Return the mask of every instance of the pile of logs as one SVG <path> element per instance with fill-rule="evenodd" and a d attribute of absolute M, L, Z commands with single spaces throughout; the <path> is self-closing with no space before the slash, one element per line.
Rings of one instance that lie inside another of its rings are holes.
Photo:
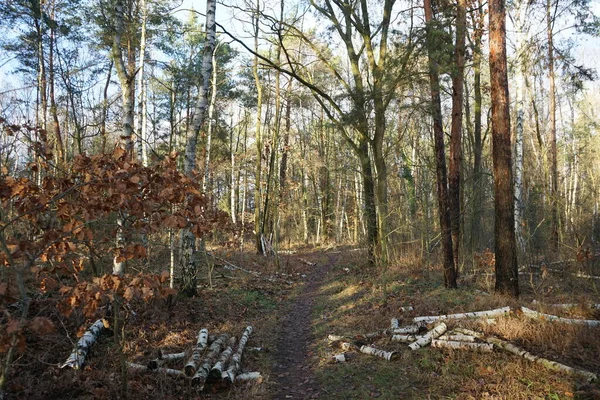
<path fill-rule="evenodd" d="M 235 382 L 248 381 L 261 381 L 263 376 L 258 372 L 242 372 L 242 355 L 253 329 L 252 326 L 247 326 L 238 341 L 236 337 L 224 333 L 217 336 L 210 336 L 206 327 L 200 330 L 194 347 L 188 352 L 170 353 L 166 354 L 159 350 L 157 356 L 145 365 L 127 362 L 128 369 L 132 372 L 157 372 L 190 380 L 191 384 L 202 391 L 207 384 L 216 385 L 227 387 Z M 90 349 L 105 327 L 105 320 L 98 320 L 86 331 L 65 363 L 60 368 L 69 367 L 80 370 Z M 173 368 L 176 362 L 187 361 L 181 369 Z"/>
<path fill-rule="evenodd" d="M 505 351 L 522 357 L 530 361 L 538 363 L 550 369 L 582 377 L 589 382 L 597 380 L 597 376 L 591 372 L 575 368 L 531 354 L 527 351 L 494 336 L 487 336 L 483 333 L 459 327 L 449 331 L 444 320 L 457 320 L 479 318 L 489 319 L 508 315 L 511 311 L 510 306 L 497 309 L 485 311 L 434 316 L 416 317 L 407 326 L 400 326 L 399 319 L 393 318 L 389 329 L 350 338 L 342 336 L 329 335 L 327 341 L 333 346 L 339 346 L 345 352 L 333 355 L 332 362 L 345 362 L 352 357 L 351 351 L 355 351 L 376 356 L 391 361 L 399 354 L 394 351 L 387 351 L 373 347 L 372 342 L 379 339 L 387 338 L 389 342 L 395 342 L 406 343 L 411 350 L 417 350 L 426 346 L 437 348 L 460 350 L 469 350 L 487 353 L 497 350 Z M 594 327 L 600 326 L 600 321 L 569 319 L 537 312 L 521 306 L 517 312 L 526 317 Z M 427 330 L 427 324 L 432 324 L 431 329 Z"/>

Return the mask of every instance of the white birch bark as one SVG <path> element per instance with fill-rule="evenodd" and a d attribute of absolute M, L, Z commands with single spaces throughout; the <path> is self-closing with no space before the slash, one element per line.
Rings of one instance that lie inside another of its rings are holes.
<path fill-rule="evenodd" d="M 185 352 L 168 354 L 164 354 L 160 350 L 157 358 L 148 362 L 147 367 L 150 370 L 154 370 L 160 367 L 166 363 L 171 361 L 175 361 L 180 360 L 185 358 L 187 354 Z"/>
<path fill-rule="evenodd" d="M 152 371 L 180 377 L 185 377 L 185 373 L 180 370 L 173 369 L 169 368 L 164 368 L 160 367 L 155 369 L 150 369 L 146 366 L 134 363 L 126 362 L 129 372 L 143 372 Z"/>
<path fill-rule="evenodd" d="M 208 92 L 212 70 L 212 56 L 214 52 L 216 39 L 216 26 L 215 22 L 216 4 L 216 0 L 207 0 L 206 5 L 206 38 L 202 62 L 202 68 L 203 82 L 198 91 L 198 96 L 191 123 L 188 128 L 184 165 L 184 172 L 190 177 L 192 173 L 196 168 L 196 152 L 198 136 L 200 130 L 204 122 L 206 111 L 208 104 Z M 195 295 L 197 291 L 197 268 L 195 258 L 196 251 L 194 234 L 189 229 L 184 229 L 181 234 L 181 248 L 182 286 L 182 292 L 188 295 Z"/>
<path fill-rule="evenodd" d="M 230 383 L 234 382 L 238 373 L 241 368 L 241 361 L 243 352 L 247 342 L 253 330 L 252 326 L 248 326 L 245 330 L 240 339 L 238 344 L 238 348 L 236 352 L 232 357 L 231 361 L 230 366 L 227 371 L 223 372 L 222 379 Z"/>
<path fill-rule="evenodd" d="M 521 348 L 510 343 L 494 337 L 488 337 L 484 340 L 506 351 L 524 358 L 530 361 L 539 363 L 547 368 L 569 374 L 583 377 L 589 382 L 598 380 L 596 374 L 583 370 L 575 368 L 544 358 L 536 356 Z"/>
<path fill-rule="evenodd" d="M 147 139 L 145 136 L 147 132 L 146 127 L 146 86 L 144 78 L 145 72 L 145 55 L 147 39 L 147 19 L 148 13 L 146 0 L 140 0 L 139 6 L 141 9 L 142 15 L 140 39 L 140 51 L 139 62 L 137 70 L 138 78 L 137 86 L 139 91 L 138 110 L 138 114 L 135 123 L 135 127 L 134 131 L 136 132 L 138 149 L 138 159 L 142 160 L 143 166 L 148 166 L 147 149 Z"/>
<path fill-rule="evenodd" d="M 431 345 L 435 348 L 441 348 L 461 350 L 473 350 L 481 352 L 486 352 L 488 353 L 493 351 L 493 344 L 489 343 L 479 343 L 460 341 L 443 340 L 439 339 L 433 339 Z"/>
<path fill-rule="evenodd" d="M 199 387 L 200 392 L 203 389 L 211 369 L 226 343 L 229 338 L 228 334 L 221 334 L 210 346 L 205 357 L 200 366 L 192 378 L 192 384 Z"/>
<path fill-rule="evenodd" d="M 399 320 L 396 318 L 392 318 L 391 321 L 391 329 L 394 330 L 399 328 Z"/>
<path fill-rule="evenodd" d="M 439 337 L 438 340 L 442 340 L 460 342 L 474 342 L 476 341 L 476 337 L 472 335 L 469 335 L 458 333 L 454 334 L 446 334 Z"/>
<path fill-rule="evenodd" d="M 510 307 L 507 306 L 502 308 L 492 310 L 475 312 L 461 313 L 444 315 L 434 316 L 425 316 L 412 318 L 414 322 L 425 322 L 429 323 L 441 320 L 454 319 L 481 318 L 485 318 L 503 316 L 507 315 L 510 311 Z"/>
<path fill-rule="evenodd" d="M 445 323 L 442 322 L 437 325 L 430 331 L 428 332 L 416 341 L 410 344 L 409 346 L 412 350 L 416 350 L 422 347 L 426 346 L 430 344 L 432 340 L 437 338 L 447 331 L 447 327 Z"/>
<path fill-rule="evenodd" d="M 236 381 L 241 382 L 249 382 L 251 381 L 260 383 L 263 379 L 263 378 L 260 372 L 255 371 L 253 372 L 248 372 L 240 374 L 236 376 Z"/>
<path fill-rule="evenodd" d="M 208 344 L 208 331 L 206 328 L 202 328 L 199 333 L 196 346 L 194 348 L 191 356 L 184 368 L 185 374 L 188 376 L 193 376 L 195 373 L 199 365 L 202 353 L 206 348 Z"/>
<path fill-rule="evenodd" d="M 391 352 L 386 351 L 368 346 L 361 346 L 360 349 L 361 352 L 367 354 L 379 357 L 384 359 L 388 361 L 392 361 L 393 359 L 397 354 L 397 353 L 393 351 Z"/>
<path fill-rule="evenodd" d="M 82 337 L 78 341 L 74 349 L 68 358 L 59 368 L 69 367 L 76 369 L 81 369 L 85 361 L 85 359 L 91 347 L 97 340 L 99 336 L 105 327 L 105 320 L 99 319 L 86 330 Z"/>
<path fill-rule="evenodd" d="M 416 324 L 417 325 L 409 325 L 404 327 L 392 329 L 392 333 L 397 334 L 415 334 L 419 332 L 423 326 L 424 325 L 420 325 Z"/>
<path fill-rule="evenodd" d="M 413 335 L 409 334 L 396 334 L 391 336 L 391 340 L 403 343 L 411 343 L 417 341 L 420 336 Z"/>
<path fill-rule="evenodd" d="M 207 137 L 205 155 L 204 175 L 202 185 L 203 192 L 206 193 L 207 190 L 210 172 L 210 165 L 212 141 L 212 136 L 214 120 L 214 112 L 216 100 L 217 84 L 217 71 L 216 52 L 220 43 L 216 45 L 212 54 L 211 63 L 212 67 L 211 80 L 212 91 L 211 92 L 211 97 L 208 110 Z"/>
<path fill-rule="evenodd" d="M 525 316 L 535 319 L 539 319 L 560 322 L 569 324 L 586 325 L 590 327 L 595 327 L 600 326 L 600 320 L 593 320 L 573 319 L 560 317 L 548 314 L 542 313 L 529 309 L 525 307 L 521 307 L 521 310 Z"/>
<path fill-rule="evenodd" d="M 235 336 L 234 336 L 229 339 L 226 349 L 222 352 L 214 366 L 211 369 L 209 373 L 209 379 L 217 380 L 221 379 L 222 374 L 228 363 L 232 355 L 234 346 L 235 346 L 237 340 Z"/>

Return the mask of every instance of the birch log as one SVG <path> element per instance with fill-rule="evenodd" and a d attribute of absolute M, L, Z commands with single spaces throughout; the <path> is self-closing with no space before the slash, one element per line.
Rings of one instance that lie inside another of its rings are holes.
<path fill-rule="evenodd" d="M 410 325 L 400 328 L 393 329 L 392 332 L 395 334 L 415 334 L 419 332 L 423 326 L 424 325 L 415 324 L 417 325 Z"/>
<path fill-rule="evenodd" d="M 480 343 L 459 341 L 443 340 L 437 339 L 433 339 L 431 343 L 432 347 L 439 348 L 443 348 L 463 350 L 473 350 L 481 352 L 493 352 L 493 344 L 489 343 Z"/>
<path fill-rule="evenodd" d="M 359 350 L 363 353 L 383 358 L 388 361 L 390 361 L 395 357 L 397 353 L 393 351 L 391 352 L 386 351 L 368 346 L 361 346 Z"/>
<path fill-rule="evenodd" d="M 229 383 L 233 383 L 235 380 L 238 373 L 241 368 L 241 360 L 243 352 L 249 337 L 253 330 L 252 326 L 248 326 L 245 330 L 240 339 L 236 353 L 232 357 L 230 365 L 228 369 L 222 375 L 222 379 Z"/>
<path fill-rule="evenodd" d="M 399 328 L 399 320 L 396 318 L 392 318 L 391 321 L 391 329 L 394 330 Z"/>
<path fill-rule="evenodd" d="M 186 352 L 168 354 L 164 354 L 159 349 L 159 353 L 157 358 L 148 362 L 147 369 L 154 370 L 160 367 L 165 363 L 171 361 L 175 361 L 183 359 L 186 357 Z"/>
<path fill-rule="evenodd" d="M 474 342 L 476 341 L 476 337 L 472 335 L 468 335 L 460 333 L 455 333 L 457 334 L 447 334 L 443 335 L 438 338 L 440 340 L 452 341 L 461 342 Z"/>
<path fill-rule="evenodd" d="M 409 346 L 412 350 L 416 350 L 422 347 L 426 346 L 430 344 L 432 340 L 437 338 L 447 331 L 447 327 L 445 323 L 442 322 L 437 325 L 430 331 L 428 332 L 416 341 L 410 344 Z"/>
<path fill-rule="evenodd" d="M 510 307 L 507 306 L 502 308 L 491 310 L 475 312 L 461 313 L 444 315 L 434 316 L 425 316 L 412 318 L 414 322 L 425 322 L 429 323 L 434 322 L 441 320 L 454 319 L 479 318 L 485 318 L 502 316 L 507 315 L 510 311 Z"/>
<path fill-rule="evenodd" d="M 421 337 L 414 336 L 416 335 L 404 334 L 395 334 L 397 335 L 392 335 L 391 340 L 403 343 L 411 343 L 416 341 L 416 340 Z"/>
<path fill-rule="evenodd" d="M 241 382 L 245 382 L 254 381 L 259 383 L 262 382 L 263 377 L 262 376 L 260 372 L 245 372 L 247 373 L 243 373 L 236 376 L 236 381 Z"/>
<path fill-rule="evenodd" d="M 192 378 L 192 384 L 199 387 L 200 392 L 204 387 L 204 385 L 208 377 L 210 371 L 221 351 L 224 346 L 229 338 L 228 334 L 221 334 L 210 346 L 207 351 L 207 353 L 202 362 L 200 366 Z"/>
<path fill-rule="evenodd" d="M 479 339 L 482 339 L 484 336 L 484 334 L 480 332 L 479 332 L 464 328 L 455 328 L 454 331 L 458 333 L 475 337 Z"/>
<path fill-rule="evenodd" d="M 208 331 L 206 328 L 202 328 L 199 333 L 196 346 L 193 350 L 190 358 L 184 368 L 185 374 L 190 377 L 194 375 L 199 365 L 202 353 L 207 347 L 209 338 Z"/>
<path fill-rule="evenodd" d="M 208 379 L 215 381 L 221 379 L 222 374 L 233 353 L 233 349 L 235 345 L 237 340 L 235 336 L 234 336 L 229 339 L 226 349 L 222 352 L 217 361 L 210 371 Z"/>
<path fill-rule="evenodd" d="M 70 367 L 74 369 L 79 369 L 83 366 L 86 357 L 89 352 L 91 346 L 94 344 L 105 327 L 105 322 L 103 319 L 99 319 L 89 327 L 77 343 L 74 349 L 68 358 L 59 368 Z"/>
<path fill-rule="evenodd" d="M 180 370 L 173 369 L 169 368 L 159 368 L 151 369 L 144 365 L 127 362 L 127 367 L 130 372 L 143 372 L 150 371 L 157 372 L 180 377 L 185 377 L 185 373 Z"/>
<path fill-rule="evenodd" d="M 517 346 L 495 337 L 488 337 L 484 340 L 506 351 L 524 358 L 530 361 L 539 363 L 547 368 L 569 374 L 583 377 L 589 382 L 596 381 L 598 377 L 594 373 L 584 370 L 575 368 L 544 358 L 536 356 Z"/>
<path fill-rule="evenodd" d="M 524 315 L 530 318 L 537 319 L 545 319 L 551 321 L 555 321 L 564 323 L 573 324 L 586 325 L 590 327 L 595 327 L 600 326 L 600 320 L 591 320 L 575 319 L 565 318 L 547 314 L 542 313 L 529 309 L 525 307 L 520 307 Z"/>

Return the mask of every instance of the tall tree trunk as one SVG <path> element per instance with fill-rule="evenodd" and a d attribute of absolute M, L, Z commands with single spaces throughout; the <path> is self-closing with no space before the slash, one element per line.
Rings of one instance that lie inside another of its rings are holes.
<path fill-rule="evenodd" d="M 207 133 L 204 166 L 204 171 L 202 184 L 203 192 L 205 193 L 209 190 L 210 168 L 210 164 L 212 143 L 213 127 L 215 122 L 214 117 L 216 101 L 217 87 L 217 67 L 216 52 L 220 44 L 217 44 L 212 55 L 212 70 L 211 79 L 212 91 L 209 105 L 208 114 Z"/>
<path fill-rule="evenodd" d="M 434 138 L 435 143 L 436 165 L 437 187 L 442 245 L 444 274 L 445 286 L 449 288 L 457 288 L 457 279 L 454 261 L 451 230 L 451 221 L 449 209 L 449 202 L 444 142 L 444 137 L 441 107 L 439 76 L 439 68 L 434 53 L 435 52 L 433 14 L 431 0 L 424 0 L 426 24 L 426 44 L 428 51 L 428 62 L 432 110 Z"/>
<path fill-rule="evenodd" d="M 466 0 L 458 0 L 457 8 L 456 27 L 456 42 L 454 52 L 454 56 L 455 68 L 452 74 L 452 107 L 451 140 L 450 144 L 448 184 L 449 200 L 454 263 L 456 269 L 459 265 L 459 254 L 461 231 L 461 203 L 460 198 L 462 151 L 463 100 L 466 28 Z"/>
<path fill-rule="evenodd" d="M 145 57 L 147 37 L 147 7 L 146 0 L 140 0 L 140 6 L 142 13 L 140 44 L 140 48 L 139 65 L 137 69 L 138 87 L 139 92 L 138 107 L 138 114 L 136 120 L 135 132 L 136 136 L 138 160 L 141 160 L 143 165 L 147 167 L 148 163 L 146 129 L 145 123 L 146 121 L 146 94 L 145 71 Z"/>
<path fill-rule="evenodd" d="M 482 217 L 483 184 L 482 163 L 483 145 L 482 130 L 482 97 L 481 74 L 481 66 L 482 56 L 481 47 L 484 25 L 484 14 L 481 10 L 478 14 L 478 20 L 472 22 L 476 26 L 473 47 L 474 99 L 473 160 L 473 193 L 472 210 L 471 233 L 471 248 L 472 252 L 481 251 Z M 479 8 L 482 9 L 481 0 L 479 0 Z"/>
<path fill-rule="evenodd" d="M 53 123 L 52 124 L 52 131 L 56 139 L 57 155 L 61 163 L 66 163 L 66 154 L 58 117 L 58 111 L 55 94 L 55 64 L 54 60 L 56 41 L 55 25 L 53 21 L 50 25 L 50 33 L 48 53 L 48 70 L 49 86 L 50 108 Z M 55 20 L 55 2 L 53 1 L 50 6 L 51 8 L 51 19 Z"/>
<path fill-rule="evenodd" d="M 558 204 L 559 200 L 558 185 L 557 148 L 556 119 L 556 96 L 555 73 L 553 49 L 553 28 L 552 5 L 552 0 L 547 0 L 546 9 L 548 49 L 548 61 L 549 93 L 549 127 L 550 157 L 551 193 L 550 197 L 551 209 L 551 240 L 553 250 L 557 251 L 559 246 L 559 213 Z"/>
<path fill-rule="evenodd" d="M 215 15 L 216 11 L 216 0 L 207 0 L 206 7 L 206 41 L 204 47 L 202 62 L 202 73 L 203 81 L 198 91 L 198 96 L 193 117 L 188 129 L 185 154 L 184 169 L 186 175 L 191 176 L 196 167 L 196 149 L 199 132 L 204 122 L 208 105 L 208 93 L 212 71 L 212 57 L 215 49 L 216 33 Z M 188 229 L 183 229 L 181 233 L 181 252 L 182 284 L 180 291 L 187 296 L 192 296 L 197 294 L 197 273 L 195 237 L 193 233 Z"/>
<path fill-rule="evenodd" d="M 517 256 L 514 226 L 514 195 L 509 105 L 508 81 L 507 76 L 505 13 L 505 7 L 504 0 L 490 0 L 489 12 L 490 50 L 489 62 L 490 66 L 490 78 L 491 92 L 493 153 L 495 220 L 495 262 L 496 280 L 495 289 L 497 293 L 518 297 L 519 293 Z"/>
<path fill-rule="evenodd" d="M 261 211 L 262 195 L 261 185 L 262 167 L 262 136 L 261 132 L 262 112 L 262 86 L 259 75 L 258 70 L 259 63 L 257 55 L 255 55 L 252 70 L 257 92 L 257 109 L 255 127 L 255 139 L 257 154 L 256 153 L 254 204 L 255 241 L 258 254 L 263 254 L 262 241 L 263 232 L 261 230 L 261 219 L 262 215 Z M 260 0 L 257 0 L 256 7 L 256 12 L 252 17 L 254 32 L 254 50 L 256 54 L 258 53 L 258 43 L 259 25 L 258 16 L 260 8 Z"/>

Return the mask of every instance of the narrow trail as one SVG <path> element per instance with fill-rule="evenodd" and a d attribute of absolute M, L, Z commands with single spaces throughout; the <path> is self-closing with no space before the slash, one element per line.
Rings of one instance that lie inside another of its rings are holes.
<path fill-rule="evenodd" d="M 322 265 L 317 264 L 308 275 L 305 285 L 301 292 L 293 301 L 280 323 L 281 328 L 277 342 L 277 351 L 274 357 L 275 363 L 273 367 L 273 379 L 276 384 L 272 397 L 273 400 L 283 400 L 287 399 L 298 400 L 325 398 L 311 368 L 312 364 L 310 352 L 310 344 L 315 340 L 312 331 L 312 312 L 315 298 L 329 271 L 336 260 L 329 256 L 326 264 Z"/>

